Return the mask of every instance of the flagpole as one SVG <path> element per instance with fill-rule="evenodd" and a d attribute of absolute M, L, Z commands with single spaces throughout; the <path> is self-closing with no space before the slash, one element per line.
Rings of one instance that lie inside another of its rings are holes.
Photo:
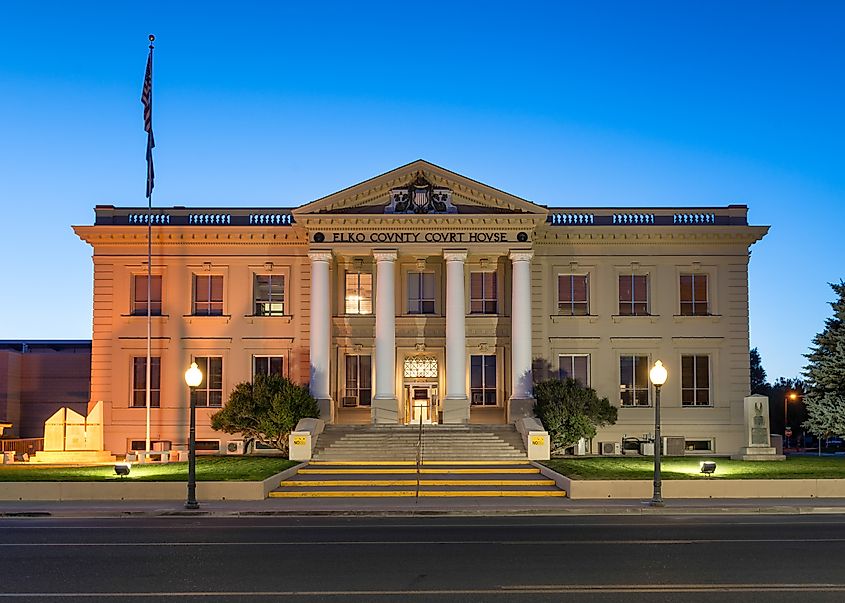
<path fill-rule="evenodd" d="M 145 129 L 148 133 L 147 152 L 147 185 L 146 190 L 148 201 L 147 226 L 147 317 L 145 395 L 146 418 L 145 427 L 145 449 L 148 454 L 151 450 L 151 334 L 152 330 L 151 293 L 152 270 L 151 266 L 152 246 L 152 148 L 154 144 L 152 130 L 152 67 L 155 35 L 149 34 L 149 54 L 142 101 L 145 107 L 144 117 L 145 121 Z"/>

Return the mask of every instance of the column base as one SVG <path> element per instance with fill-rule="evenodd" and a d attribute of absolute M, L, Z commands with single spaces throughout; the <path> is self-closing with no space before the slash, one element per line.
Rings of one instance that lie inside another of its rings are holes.
<path fill-rule="evenodd" d="M 536 401 L 533 397 L 528 398 L 511 398 L 508 400 L 507 411 L 507 423 L 513 423 L 522 418 L 535 416 L 534 409 Z"/>
<path fill-rule="evenodd" d="M 469 421 L 470 407 L 468 398 L 446 398 L 442 399 L 442 406 L 443 412 L 442 420 L 444 424 L 467 424 Z"/>
<path fill-rule="evenodd" d="M 323 420 L 326 423 L 334 423 L 334 405 L 331 398 L 316 398 L 319 410 L 319 418 Z"/>
<path fill-rule="evenodd" d="M 399 414 L 398 401 L 396 397 L 388 398 L 382 398 L 374 397 L 371 403 L 371 422 L 374 424 L 399 424 Z"/>

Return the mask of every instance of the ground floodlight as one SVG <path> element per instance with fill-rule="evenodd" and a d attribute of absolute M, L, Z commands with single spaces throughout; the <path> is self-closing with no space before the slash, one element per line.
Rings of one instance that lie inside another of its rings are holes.
<path fill-rule="evenodd" d="M 704 461 L 700 463 L 700 472 L 704 474 L 709 478 L 716 470 L 716 462 L 712 461 Z"/>
<path fill-rule="evenodd" d="M 114 465 L 114 470 L 117 475 L 123 477 L 127 477 L 130 473 L 131 467 L 131 463 L 118 463 Z"/>

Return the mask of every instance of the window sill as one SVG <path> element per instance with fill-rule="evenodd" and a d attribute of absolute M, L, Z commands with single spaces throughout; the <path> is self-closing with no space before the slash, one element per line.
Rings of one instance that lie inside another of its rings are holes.
<path fill-rule="evenodd" d="M 182 315 L 188 324 L 191 324 L 195 321 L 199 321 L 200 323 L 219 322 L 226 324 L 231 323 L 231 315 Z"/>
<path fill-rule="evenodd" d="M 706 409 L 711 408 L 709 409 L 715 408 L 715 405 L 711 404 L 705 405 L 684 405 L 682 404 L 681 408 L 686 409 Z"/>
<path fill-rule="evenodd" d="M 146 314 L 126 314 L 121 316 L 127 324 L 146 322 L 147 316 Z M 169 315 L 157 314 L 159 315 L 154 314 L 150 316 L 153 321 L 165 324 L 168 323 Z"/>
<path fill-rule="evenodd" d="M 259 322 L 266 321 L 270 321 L 277 322 L 283 324 L 290 324 L 292 320 L 292 315 L 245 315 L 246 322 L 249 324 L 253 324 L 257 321 Z"/>
<path fill-rule="evenodd" d="M 549 316 L 553 324 L 558 324 L 576 322 L 585 322 L 590 324 L 597 323 L 599 316 L 597 315 L 570 315 L 554 314 Z"/>
<path fill-rule="evenodd" d="M 643 321 L 647 320 L 652 323 L 656 323 L 659 319 L 661 315 L 655 315 L 651 314 L 645 315 L 612 315 L 611 318 L 614 323 L 619 323 L 627 321 Z"/>
<path fill-rule="evenodd" d="M 721 321 L 722 315 L 709 314 L 707 315 L 673 315 L 673 320 L 675 323 L 694 322 L 698 322 L 705 321 L 713 323 L 717 323 Z"/>

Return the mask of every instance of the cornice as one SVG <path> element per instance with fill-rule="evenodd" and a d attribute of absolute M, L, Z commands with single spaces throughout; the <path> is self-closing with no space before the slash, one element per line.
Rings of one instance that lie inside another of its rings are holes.
<path fill-rule="evenodd" d="M 349 228 L 353 227 L 364 230 L 369 229 L 406 229 L 410 227 L 429 228 L 457 228 L 466 227 L 494 229 L 501 228 L 535 228 L 546 219 L 540 215 L 525 214 L 505 215 L 501 214 L 485 215 L 428 214 L 423 216 L 399 214 L 369 214 L 365 215 L 343 214 L 308 214 L 298 217 L 299 225 L 309 229 Z"/>
<path fill-rule="evenodd" d="M 292 247 L 308 245 L 307 235 L 300 229 L 270 230 L 263 231 L 252 228 L 225 227 L 217 229 L 205 227 L 178 229 L 171 227 L 152 227 L 152 243 L 158 247 L 183 246 L 187 243 L 198 246 L 214 245 L 257 246 L 285 246 Z M 112 226 L 74 226 L 74 231 L 82 240 L 96 247 L 108 246 L 147 245 L 147 228 Z"/>
<path fill-rule="evenodd" d="M 533 244 L 539 246 L 553 246 L 563 244 L 573 244 L 584 245 L 597 244 L 604 245 L 659 244 L 671 245 L 695 243 L 712 244 L 730 244 L 739 243 L 748 246 L 762 239 L 768 231 L 768 226 L 688 227 L 647 227 L 623 229 L 617 225 L 612 227 L 576 227 L 565 229 L 543 229 L 536 232 Z"/>

